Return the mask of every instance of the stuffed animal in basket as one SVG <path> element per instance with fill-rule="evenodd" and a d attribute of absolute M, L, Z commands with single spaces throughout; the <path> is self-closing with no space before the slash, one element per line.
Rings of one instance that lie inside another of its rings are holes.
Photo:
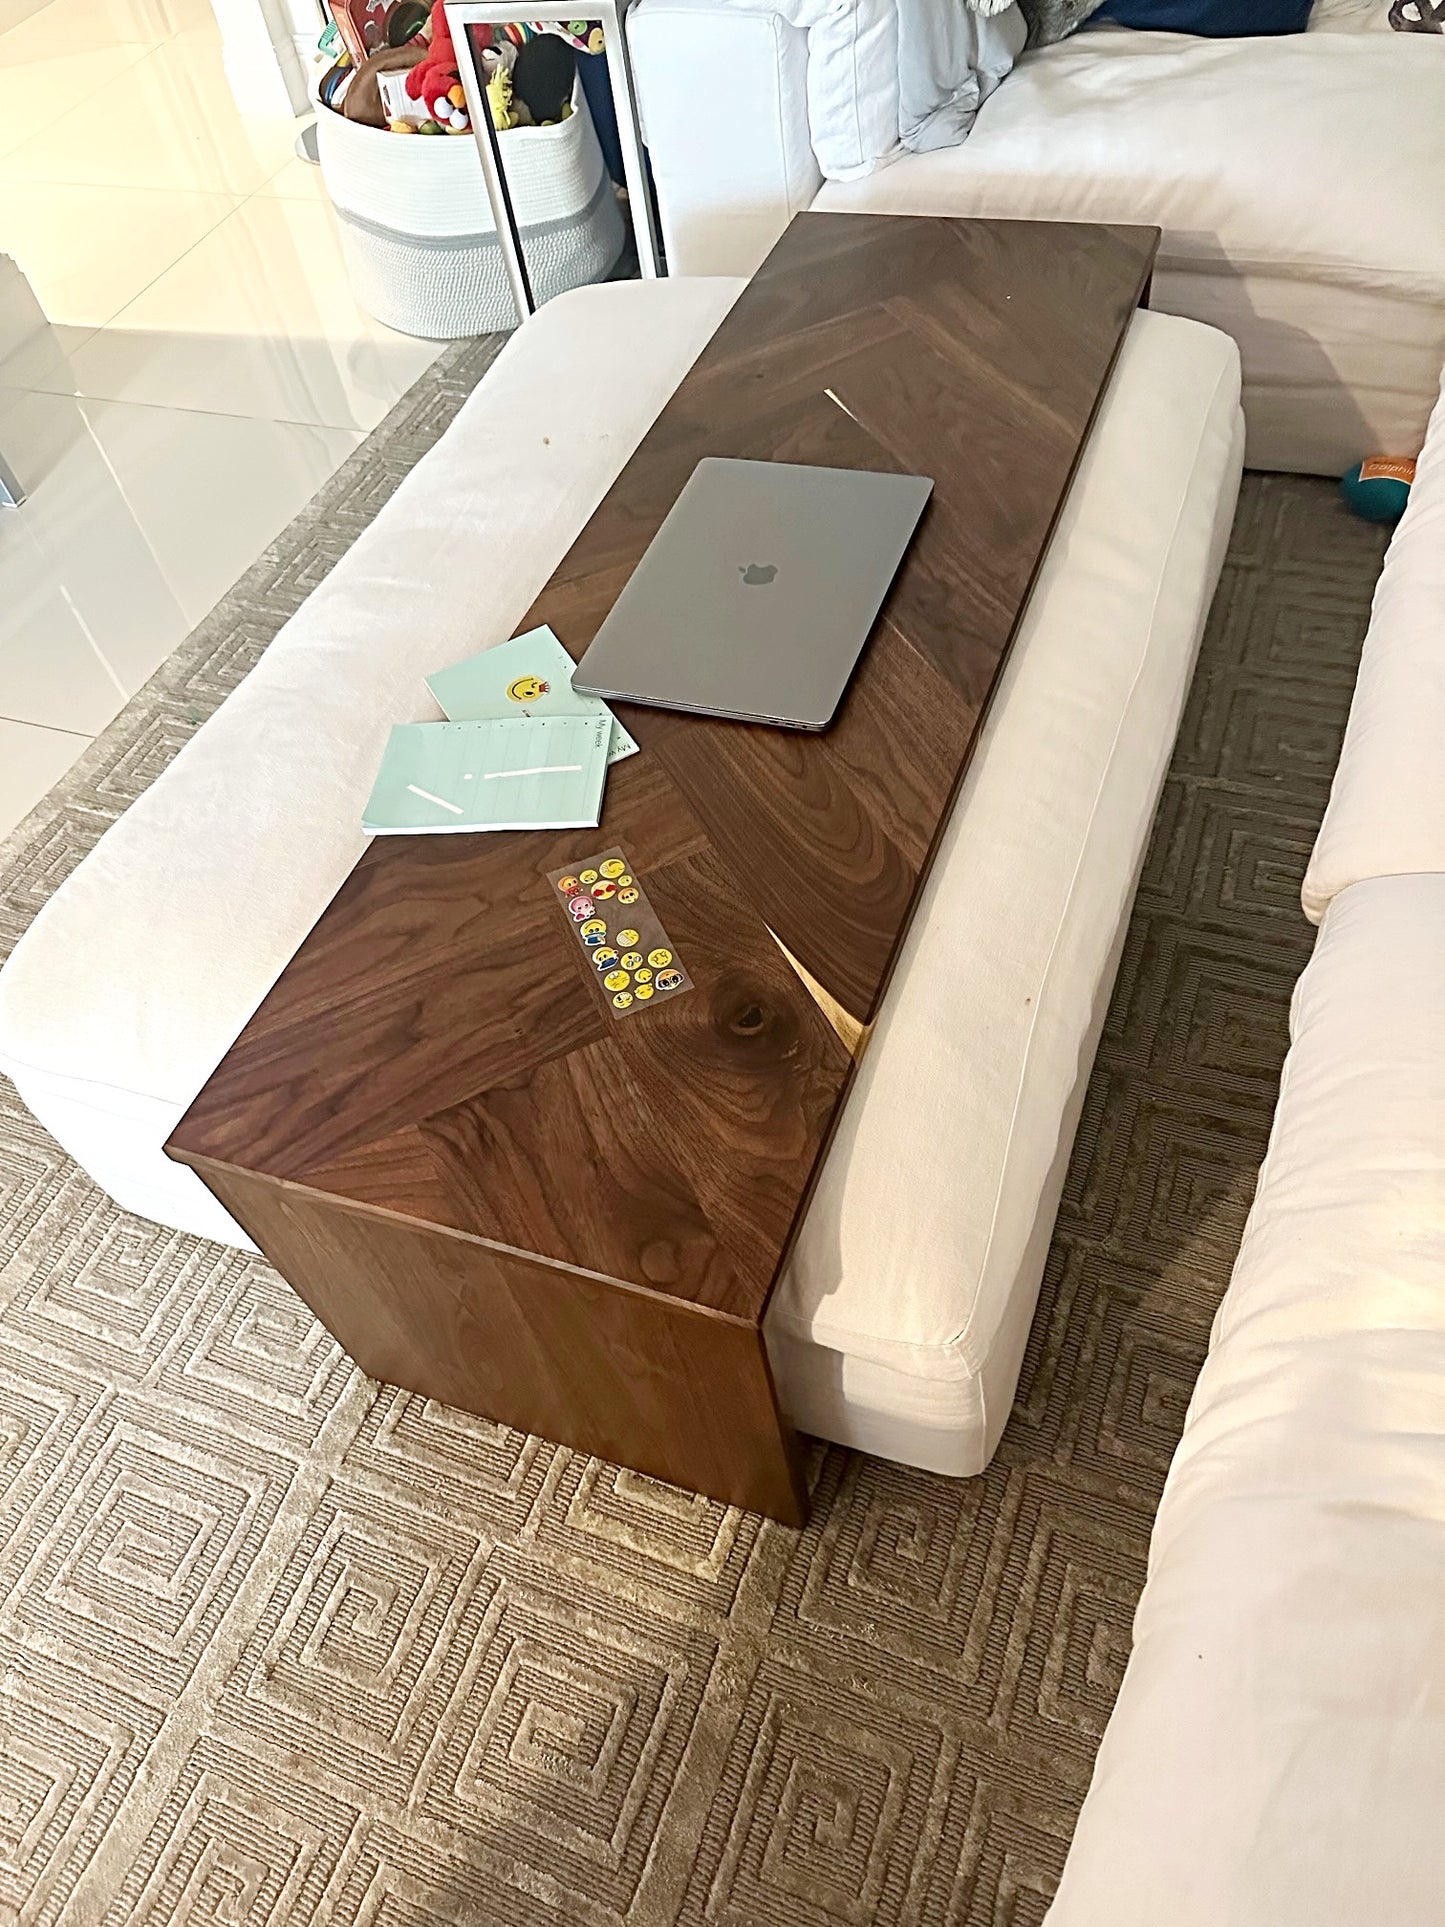
<path fill-rule="evenodd" d="M 414 45 L 395 48 L 385 47 L 367 57 L 355 71 L 341 100 L 341 111 L 347 119 L 377 128 L 387 125 L 384 78 L 391 75 L 403 76 L 415 63 L 418 51 Z"/>
<path fill-rule="evenodd" d="M 407 75 L 406 92 L 426 109 L 429 119 L 439 130 L 458 133 L 470 130 L 454 47 L 442 0 L 433 0 L 431 11 L 431 38 L 426 55 Z"/>

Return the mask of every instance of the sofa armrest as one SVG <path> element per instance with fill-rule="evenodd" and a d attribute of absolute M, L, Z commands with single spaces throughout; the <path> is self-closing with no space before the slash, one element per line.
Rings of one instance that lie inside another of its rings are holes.
<path fill-rule="evenodd" d="M 730 0 L 642 0 L 627 16 L 627 34 L 639 111 L 655 180 L 669 272 L 688 275 L 751 274 L 796 213 L 810 204 L 823 181 L 810 140 L 807 95 L 808 35 L 771 7 Z"/>

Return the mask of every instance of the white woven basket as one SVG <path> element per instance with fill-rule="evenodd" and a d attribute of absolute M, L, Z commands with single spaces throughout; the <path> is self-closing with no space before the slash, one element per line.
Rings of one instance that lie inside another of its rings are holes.
<path fill-rule="evenodd" d="M 318 153 L 327 190 L 340 219 L 343 248 L 356 297 L 377 319 L 400 331 L 432 338 L 452 338 L 510 327 L 516 316 L 475 143 L 470 136 L 403 136 L 357 124 L 322 106 L 317 113 Z M 626 231 L 581 89 L 576 91 L 572 116 L 554 127 L 510 129 L 499 140 L 533 290 L 539 304 L 568 289 L 605 278 L 622 252 Z"/>

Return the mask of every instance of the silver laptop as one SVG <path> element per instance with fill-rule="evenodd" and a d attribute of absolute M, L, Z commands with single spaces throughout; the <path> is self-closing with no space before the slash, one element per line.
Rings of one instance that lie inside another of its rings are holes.
<path fill-rule="evenodd" d="M 931 479 L 897 474 L 707 457 L 698 464 L 573 674 L 573 687 L 584 694 L 819 731 L 831 721 L 932 489 Z"/>

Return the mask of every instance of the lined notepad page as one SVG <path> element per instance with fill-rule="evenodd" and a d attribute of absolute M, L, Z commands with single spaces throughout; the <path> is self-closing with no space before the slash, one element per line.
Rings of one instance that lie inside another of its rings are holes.
<path fill-rule="evenodd" d="M 522 717 L 482 722 L 407 724 L 393 727 L 379 774 L 363 816 L 363 829 L 374 834 L 584 827 L 599 823 L 611 735 L 611 717 L 605 713 L 590 717 Z"/>

